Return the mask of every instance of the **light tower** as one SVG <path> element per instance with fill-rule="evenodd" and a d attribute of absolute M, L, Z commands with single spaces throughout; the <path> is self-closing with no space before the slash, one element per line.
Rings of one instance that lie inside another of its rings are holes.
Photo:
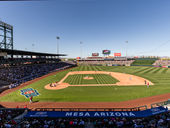
<path fill-rule="evenodd" d="M 128 53 L 128 46 L 127 48 L 128 41 L 126 41 L 126 59 L 128 54 L 127 51 Z"/>
<path fill-rule="evenodd" d="M 57 36 L 56 39 L 57 37 L 57 54 L 59 54 L 59 41 L 60 37 Z M 59 59 L 59 56 L 58 57 Z"/>
<path fill-rule="evenodd" d="M 81 60 L 82 58 L 82 42 L 80 42 L 81 46 Z"/>
<path fill-rule="evenodd" d="M 0 50 L 1 48 L 4 49 L 9 49 L 13 50 L 13 26 L 10 25 L 1 21 L 0 22 L 0 30 L 2 30 L 4 34 L 2 35 L 0 35 L 1 36 L 3 37 L 2 42 L 0 39 Z M 7 42 L 7 37 L 9 40 L 9 42 Z M 6 36 L 9 35 L 10 34 L 10 36 Z"/>

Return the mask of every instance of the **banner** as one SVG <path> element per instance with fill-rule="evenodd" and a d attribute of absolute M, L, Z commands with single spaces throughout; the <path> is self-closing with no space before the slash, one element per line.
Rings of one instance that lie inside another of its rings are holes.
<path fill-rule="evenodd" d="M 145 117 L 152 116 L 158 114 L 163 113 L 168 111 L 168 109 L 166 109 L 163 107 L 158 107 L 156 108 L 149 109 L 142 111 L 31 111 L 27 113 L 24 117 L 53 117 L 57 118 L 61 117 L 62 119 L 62 117 L 66 118 L 69 117 L 73 118 L 78 117 L 89 117 L 91 118 L 98 117 L 96 118 L 101 117 L 114 117 L 112 116 L 117 117 Z"/>
<path fill-rule="evenodd" d="M 99 56 L 99 53 L 92 53 L 92 56 Z"/>
<path fill-rule="evenodd" d="M 162 66 L 162 68 L 168 68 L 168 66 Z"/>
<path fill-rule="evenodd" d="M 159 67 L 161 66 L 155 65 L 153 66 L 155 67 Z"/>
<path fill-rule="evenodd" d="M 121 56 L 121 53 L 114 53 L 114 56 Z"/>

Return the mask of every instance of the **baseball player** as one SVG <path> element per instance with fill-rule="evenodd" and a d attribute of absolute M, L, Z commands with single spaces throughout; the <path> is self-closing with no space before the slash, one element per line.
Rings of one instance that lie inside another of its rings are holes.
<path fill-rule="evenodd" d="M 130 76 L 129 78 L 131 80 L 132 80 Z"/>
<path fill-rule="evenodd" d="M 52 83 L 51 82 L 50 87 L 52 87 Z"/>
<path fill-rule="evenodd" d="M 30 103 L 29 104 L 33 103 L 33 97 L 31 95 L 30 99 Z"/>

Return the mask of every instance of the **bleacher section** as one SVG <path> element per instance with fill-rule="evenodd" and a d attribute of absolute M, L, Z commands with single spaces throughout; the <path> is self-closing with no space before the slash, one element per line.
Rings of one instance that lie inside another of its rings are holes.
<path fill-rule="evenodd" d="M 153 65 L 162 66 L 170 66 L 170 60 L 156 60 L 153 64 Z"/>

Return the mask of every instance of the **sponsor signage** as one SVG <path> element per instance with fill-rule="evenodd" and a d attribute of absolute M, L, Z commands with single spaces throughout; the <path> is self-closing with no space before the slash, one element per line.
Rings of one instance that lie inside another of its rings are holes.
<path fill-rule="evenodd" d="M 109 50 L 103 50 L 103 52 L 101 53 L 106 54 L 111 54 L 111 51 Z"/>
<path fill-rule="evenodd" d="M 114 56 L 121 56 L 121 53 L 114 53 Z"/>
<path fill-rule="evenodd" d="M 80 59 L 80 57 L 77 57 L 77 59 Z"/>
<path fill-rule="evenodd" d="M 162 68 L 168 68 L 168 66 L 162 66 Z"/>
<path fill-rule="evenodd" d="M 158 114 L 163 113 L 168 111 L 168 109 L 166 109 L 163 107 L 158 107 L 156 108 L 149 109 L 142 111 L 38 111 L 40 112 L 35 111 L 31 111 L 26 114 L 25 117 L 63 117 L 65 118 L 70 117 L 74 118 L 75 117 L 93 117 L 91 118 L 98 117 L 114 117 L 112 116 L 117 117 L 146 117 Z"/>
<path fill-rule="evenodd" d="M 92 56 L 99 56 L 99 53 L 92 53 Z"/>
<path fill-rule="evenodd" d="M 8 29 L 13 29 L 13 26 L 10 25 L 1 21 L 0 22 L 0 26 L 5 27 Z"/>
<path fill-rule="evenodd" d="M 159 67 L 161 66 L 155 65 L 153 66 L 155 67 Z"/>

